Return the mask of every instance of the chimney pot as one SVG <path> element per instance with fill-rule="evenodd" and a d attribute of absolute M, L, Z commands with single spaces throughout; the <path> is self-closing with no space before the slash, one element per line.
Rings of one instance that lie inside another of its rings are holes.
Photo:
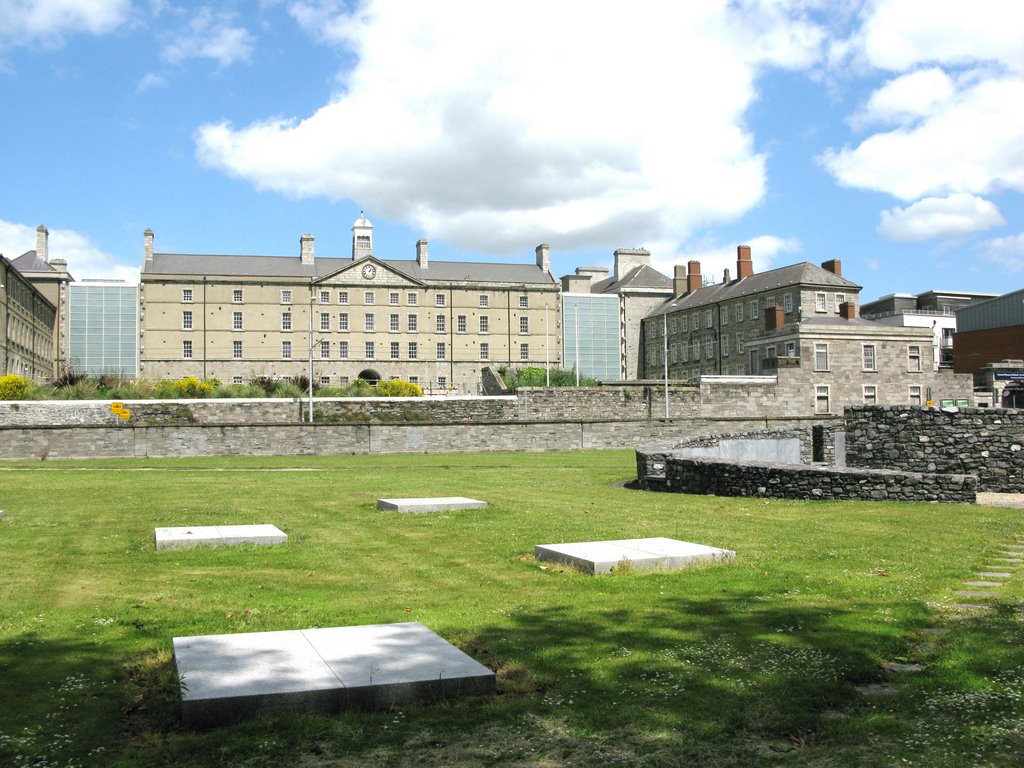
<path fill-rule="evenodd" d="M 820 267 L 838 276 L 842 276 L 841 261 L 838 259 L 832 259 L 822 263 Z"/>
<path fill-rule="evenodd" d="M 37 228 L 37 233 L 36 254 L 38 258 L 47 263 L 49 263 L 48 251 L 48 229 L 43 225 L 39 225 Z"/>
<path fill-rule="evenodd" d="M 688 281 L 686 269 L 685 265 L 675 265 L 674 269 L 673 288 L 673 296 L 682 296 L 688 292 Z"/>
<path fill-rule="evenodd" d="M 686 293 L 689 294 L 699 290 L 702 286 L 701 274 L 699 261 L 692 260 L 687 263 L 687 288 Z"/>
<path fill-rule="evenodd" d="M 301 264 L 310 265 L 314 264 L 314 235 L 307 233 L 300 236 L 300 260 Z"/>
<path fill-rule="evenodd" d="M 153 260 L 154 240 L 154 233 L 152 229 L 147 228 L 144 232 L 144 258 L 143 267 L 147 264 L 151 264 Z"/>
<path fill-rule="evenodd" d="M 416 258 L 418 265 L 422 268 L 428 268 L 428 240 L 421 238 L 416 242 Z"/>
<path fill-rule="evenodd" d="M 536 254 L 536 262 L 538 267 L 543 271 L 549 274 L 551 270 L 550 255 L 550 248 L 549 244 L 544 243 L 537 246 L 535 250 Z"/>
<path fill-rule="evenodd" d="M 754 274 L 751 252 L 751 247 L 748 245 L 739 245 L 737 248 L 737 279 L 741 280 Z"/>

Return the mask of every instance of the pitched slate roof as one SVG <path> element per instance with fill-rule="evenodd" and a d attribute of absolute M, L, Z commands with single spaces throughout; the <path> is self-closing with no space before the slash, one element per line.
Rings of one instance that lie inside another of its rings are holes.
<path fill-rule="evenodd" d="M 176 274 L 315 279 L 330 275 L 354 263 L 351 258 L 335 258 L 317 257 L 312 265 L 302 264 L 298 257 L 232 255 L 154 253 L 152 262 L 142 267 L 145 275 Z M 555 279 L 534 264 L 520 264 L 481 262 L 459 262 L 430 260 L 426 268 L 422 268 L 416 260 L 393 260 L 372 258 L 380 263 L 415 280 L 426 282 L 473 282 L 542 285 L 556 285 Z"/>
<path fill-rule="evenodd" d="M 654 269 L 648 265 L 642 265 L 633 268 L 619 279 L 612 277 L 599 281 L 592 286 L 591 293 L 617 293 L 631 290 L 658 289 L 671 291 L 673 284 L 672 279 Z"/>
<path fill-rule="evenodd" d="M 850 291 L 859 291 L 861 286 L 807 261 L 756 274 L 741 279 L 736 279 L 728 283 L 721 283 L 705 286 L 692 293 L 670 299 L 651 311 L 646 317 L 659 316 L 663 314 L 700 308 L 720 302 L 739 299 L 747 296 L 784 288 L 802 285 L 835 289 L 840 288 Z"/>
<path fill-rule="evenodd" d="M 18 271 L 23 273 L 30 272 L 58 272 L 53 266 L 43 259 L 39 257 L 36 250 L 31 250 L 24 253 L 20 256 L 12 260 L 11 263 Z"/>

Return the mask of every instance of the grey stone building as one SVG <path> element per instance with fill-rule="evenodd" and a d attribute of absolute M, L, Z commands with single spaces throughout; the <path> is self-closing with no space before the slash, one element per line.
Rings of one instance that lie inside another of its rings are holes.
<path fill-rule="evenodd" d="M 56 315 L 52 329 L 52 352 L 50 356 L 54 370 L 58 373 L 68 367 L 68 345 L 69 323 L 68 303 L 69 299 L 69 285 L 74 279 L 68 272 L 66 260 L 59 258 L 52 258 L 49 252 L 49 230 L 41 224 L 37 229 L 36 248 L 26 252 L 11 260 L 12 264 L 55 309 Z"/>

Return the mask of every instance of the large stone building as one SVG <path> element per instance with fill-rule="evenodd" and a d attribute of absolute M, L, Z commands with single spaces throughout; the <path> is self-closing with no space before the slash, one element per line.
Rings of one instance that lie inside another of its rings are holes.
<path fill-rule="evenodd" d="M 549 246 L 537 246 L 535 264 L 429 261 L 426 240 L 418 241 L 414 260 L 383 258 L 374 253 L 372 225 L 362 214 L 352 227 L 352 255 L 343 258 L 315 256 L 313 235 L 302 235 L 297 257 L 180 254 L 155 252 L 153 232 L 146 230 L 140 289 L 140 375 L 149 378 L 175 378 L 188 375 L 244 383 L 258 376 L 280 378 L 311 374 L 316 383 L 343 385 L 359 377 L 369 380 L 397 378 L 417 382 L 426 388 L 451 387 L 476 392 L 482 366 L 559 366 L 559 285 L 551 273 Z"/>
<path fill-rule="evenodd" d="M 972 391 L 968 379 L 935 372 L 931 329 L 887 326 L 858 317 L 860 286 L 842 276 L 839 260 L 827 261 L 819 267 L 807 262 L 755 274 L 749 246 L 738 246 L 737 278 L 704 286 L 699 261 L 676 267 L 675 296 L 646 316 L 643 325 L 644 379 L 694 380 L 708 375 L 731 376 L 771 375 L 785 366 L 788 378 L 800 377 L 808 411 L 832 414 L 848 404 L 923 404 L 948 397 L 963 398 Z"/>
<path fill-rule="evenodd" d="M 66 260 L 59 258 L 51 258 L 49 251 L 49 230 L 43 225 L 38 225 L 36 232 L 36 249 L 25 252 L 11 261 L 13 265 L 52 305 L 57 312 L 51 329 L 52 339 L 51 367 L 58 373 L 68 368 L 68 311 L 69 285 L 74 279 L 68 272 Z"/>
<path fill-rule="evenodd" d="M 38 381 L 52 378 L 56 373 L 54 343 L 54 336 L 57 314 L 56 307 L 12 262 L 0 255 L 0 343 L 2 343 L 0 375 L 15 374 Z"/>

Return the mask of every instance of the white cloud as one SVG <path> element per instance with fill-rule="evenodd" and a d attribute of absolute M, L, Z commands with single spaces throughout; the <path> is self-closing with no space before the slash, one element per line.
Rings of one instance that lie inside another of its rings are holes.
<path fill-rule="evenodd" d="M 981 246 L 985 258 L 1012 272 L 1019 272 L 1024 271 L 1024 232 L 1015 236 L 1011 236 L 989 240 Z"/>
<path fill-rule="evenodd" d="M 132 0 L 8 0 L 0 0 L 0 48 L 41 44 L 48 45 L 61 45 L 66 36 L 83 33 L 99 35 L 111 32 L 129 19 Z"/>
<path fill-rule="evenodd" d="M 956 87 L 951 77 L 940 69 L 932 68 L 917 71 L 890 81 L 873 93 L 866 104 L 850 121 L 856 127 L 879 123 L 892 123 L 905 125 L 936 114 L 955 96 Z"/>
<path fill-rule="evenodd" d="M 918 241 L 957 236 L 988 229 L 992 227 L 1005 225 L 1006 221 L 992 202 L 966 193 L 960 193 L 941 198 L 925 198 L 905 208 L 897 207 L 881 213 L 881 220 L 877 231 L 884 237 L 893 241 Z"/>
<path fill-rule="evenodd" d="M 729 270 L 732 279 L 736 278 L 737 245 L 744 244 L 751 246 L 751 256 L 756 274 L 785 265 L 776 263 L 785 255 L 799 253 L 803 246 L 798 238 L 784 238 L 772 235 L 759 235 L 734 245 L 723 245 L 713 240 L 705 240 L 680 249 L 671 241 L 649 243 L 644 246 L 652 252 L 652 267 L 673 278 L 675 265 L 686 265 L 691 259 L 700 262 L 702 276 L 715 282 L 723 281 L 724 270 Z M 794 259 L 786 259 L 785 264 L 793 263 Z"/>
<path fill-rule="evenodd" d="M 160 57 L 171 63 L 179 63 L 187 59 L 207 58 L 216 60 L 221 66 L 225 67 L 239 61 L 246 62 L 250 60 L 255 40 L 246 28 L 234 25 L 235 14 L 223 12 L 215 12 L 207 7 L 202 7 L 194 14 L 186 30 L 182 31 L 173 41 L 164 46 Z"/>
<path fill-rule="evenodd" d="M 137 92 L 141 93 L 156 87 L 162 87 L 167 85 L 167 80 L 163 76 L 152 73 L 147 73 L 138 81 L 136 88 Z"/>
<path fill-rule="evenodd" d="M 123 265 L 112 255 L 103 251 L 86 236 L 73 230 L 49 228 L 48 253 L 50 259 L 65 259 L 68 270 L 77 281 L 87 278 L 98 279 L 117 279 L 137 283 L 139 279 L 139 269 Z M 11 261 L 36 247 L 36 227 L 0 220 L 0 253 Z"/>
<path fill-rule="evenodd" d="M 819 56 L 821 30 L 776 2 L 749 3 L 730 9 L 724 2 L 634 4 L 627 13 L 612 4 L 523 2 L 513 5 L 442 2 L 427 3 L 367 2 L 348 15 L 335 3 L 293 2 L 289 12 L 318 39 L 345 46 L 356 60 L 335 97 L 311 116 L 268 120 L 240 127 L 225 123 L 203 125 L 196 133 L 197 155 L 203 164 L 292 197 L 322 196 L 354 200 L 378 217 L 405 222 L 461 248 L 496 253 L 520 252 L 544 238 L 560 249 L 603 247 L 609 242 L 660 240 L 683 241 L 695 228 L 738 218 L 763 199 L 766 159 L 756 151 L 743 115 L 756 97 L 754 79 L 765 65 L 802 67 Z"/>

